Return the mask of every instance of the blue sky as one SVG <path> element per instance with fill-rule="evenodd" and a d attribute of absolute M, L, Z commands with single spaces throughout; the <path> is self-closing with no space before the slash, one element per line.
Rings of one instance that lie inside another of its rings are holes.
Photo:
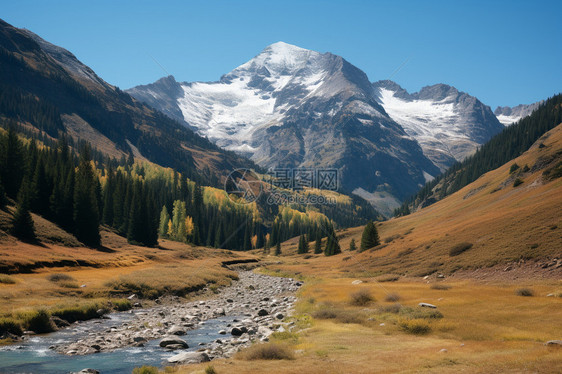
<path fill-rule="evenodd" d="M 494 109 L 498 105 L 512 105 L 535 102 L 562 91 L 562 28 L 560 21 L 562 2 L 558 1 L 324 1 L 167 1 L 163 4 L 155 1 L 56 1 L 0 0 L 0 17 L 15 26 L 29 29 L 49 41 L 68 49 L 110 83 L 126 88 L 152 82 L 166 74 L 159 64 L 179 81 L 213 81 L 254 56 L 271 43 L 282 41 L 322 52 L 331 52 L 342 56 L 367 73 L 371 81 L 391 78 L 411 92 L 430 84 L 447 83 L 476 96 Z M 406 61 L 405 66 L 392 75 Z"/>

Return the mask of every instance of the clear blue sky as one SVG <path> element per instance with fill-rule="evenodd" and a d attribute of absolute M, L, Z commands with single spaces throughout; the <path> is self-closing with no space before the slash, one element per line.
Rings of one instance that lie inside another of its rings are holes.
<path fill-rule="evenodd" d="M 288 0 L 276 1 L 166 1 L 164 5 L 156 1 L 54 1 L 0 0 L 0 18 L 16 26 L 29 29 L 49 41 L 68 49 L 110 83 L 126 88 L 152 82 L 166 74 L 151 56 L 180 81 L 213 81 L 254 56 L 271 43 L 282 41 L 322 52 L 331 52 L 342 56 L 367 73 L 371 81 L 389 78 L 404 61 L 409 61 L 391 78 L 411 92 L 434 83 L 447 83 L 476 96 L 494 109 L 498 105 L 512 105 L 535 102 L 562 91 L 562 1 L 556 1 L 331 1 Z"/>

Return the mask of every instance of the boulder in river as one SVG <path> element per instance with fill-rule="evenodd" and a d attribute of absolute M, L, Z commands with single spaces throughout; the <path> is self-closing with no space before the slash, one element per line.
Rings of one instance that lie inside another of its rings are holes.
<path fill-rule="evenodd" d="M 185 335 L 186 333 L 186 331 L 180 326 L 174 325 L 167 331 L 168 335 Z"/>
<path fill-rule="evenodd" d="M 265 316 L 269 314 L 269 312 L 268 311 L 264 309 L 260 309 L 257 314 L 259 315 L 257 316 Z"/>
<path fill-rule="evenodd" d="M 176 336 L 167 336 L 162 339 L 159 344 L 160 347 L 166 347 L 170 346 L 175 345 L 181 346 L 181 348 L 188 348 L 188 344 L 183 339 L 179 338 Z M 176 348 L 175 346 L 173 347 L 169 347 L 172 348 Z"/>

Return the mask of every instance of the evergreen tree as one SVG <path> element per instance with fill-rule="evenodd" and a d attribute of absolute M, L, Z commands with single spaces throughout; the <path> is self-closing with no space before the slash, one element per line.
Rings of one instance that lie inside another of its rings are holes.
<path fill-rule="evenodd" d="M 314 254 L 318 254 L 322 253 L 322 239 L 320 235 L 318 235 L 316 239 L 315 244 Z"/>
<path fill-rule="evenodd" d="M 299 237 L 299 240 L 297 253 L 300 254 L 308 253 L 309 251 L 309 247 L 308 242 L 304 234 Z"/>
<path fill-rule="evenodd" d="M 84 148 L 81 154 L 80 161 L 75 179 L 74 202 L 74 224 L 76 237 L 86 245 L 95 246 L 100 246 L 98 204 L 96 197 L 96 178 L 90 162 L 89 148 Z"/>
<path fill-rule="evenodd" d="M 307 235 L 303 235 L 303 253 L 308 253 L 310 249 L 309 246 L 308 236 Z"/>
<path fill-rule="evenodd" d="M 358 248 L 356 248 L 356 244 L 354 239 L 352 239 L 349 246 L 349 251 L 354 251 Z"/>
<path fill-rule="evenodd" d="M 0 209 L 4 209 L 6 207 L 7 203 L 7 199 L 5 193 L 4 188 L 1 181 L 0 182 Z"/>
<path fill-rule="evenodd" d="M 276 243 L 275 252 L 275 256 L 280 256 L 281 254 L 281 243 L 279 242 Z"/>
<path fill-rule="evenodd" d="M 34 223 L 29 210 L 30 198 L 30 184 L 25 177 L 21 184 L 20 190 L 18 194 L 18 207 L 12 221 L 12 225 L 11 234 L 22 240 L 33 240 L 36 238 L 35 234 Z"/>
<path fill-rule="evenodd" d="M 25 172 L 25 159 L 23 151 L 23 147 L 14 129 L 15 124 L 11 124 L 8 128 L 8 132 L 4 142 L 6 144 L 2 144 L 3 151 L 1 157 L 0 179 L 3 181 L 6 194 L 12 198 L 16 198 L 22 182 Z"/>
<path fill-rule="evenodd" d="M 379 236 L 375 224 L 370 220 L 365 227 L 362 234 L 361 241 L 360 251 L 364 251 L 368 249 L 372 248 L 380 244 Z"/>

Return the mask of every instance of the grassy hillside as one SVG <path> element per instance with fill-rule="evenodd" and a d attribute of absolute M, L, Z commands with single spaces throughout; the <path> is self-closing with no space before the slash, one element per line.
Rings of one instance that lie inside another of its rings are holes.
<path fill-rule="evenodd" d="M 485 173 L 495 169 L 507 162 L 519 156 L 524 152 L 541 136 L 562 122 L 562 95 L 559 94 L 545 101 L 530 115 L 522 119 L 515 124 L 508 127 L 485 144 L 474 154 L 462 162 L 455 164 L 444 173 L 425 185 L 418 193 L 404 203 L 401 208 L 396 210 L 396 215 L 405 215 L 412 211 L 431 204 L 457 191 L 476 180 Z"/>
<path fill-rule="evenodd" d="M 562 126 L 557 126 L 538 140 L 527 152 L 499 168 L 484 175 L 476 181 L 450 196 L 435 204 L 410 215 L 377 224 L 382 244 L 375 248 L 362 253 L 345 252 L 352 238 L 359 244 L 363 227 L 352 228 L 337 232 L 344 254 L 333 258 L 313 257 L 304 261 L 314 268 L 336 269 L 331 271 L 373 274 L 393 273 L 411 276 L 423 276 L 436 273 L 451 274 L 458 271 L 498 266 L 506 267 L 515 264 L 515 268 L 523 264 L 547 263 L 554 258 L 562 259 L 562 181 L 560 170 L 562 159 Z M 285 254 L 295 253 L 297 240 L 293 239 L 285 243 L 282 249 Z M 457 247 L 470 247 L 458 255 L 450 253 Z M 558 275 L 562 270 L 562 266 L 555 269 Z M 546 270 L 559 266 L 555 263 Z M 520 166 L 511 172 L 514 164 Z"/>

